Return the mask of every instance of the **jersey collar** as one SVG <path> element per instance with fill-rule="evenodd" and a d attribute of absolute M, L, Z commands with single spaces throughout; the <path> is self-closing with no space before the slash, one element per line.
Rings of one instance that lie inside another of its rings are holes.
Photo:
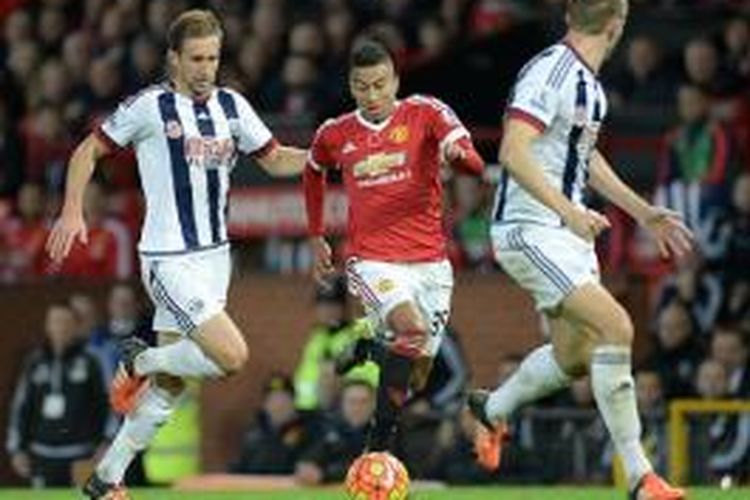
<path fill-rule="evenodd" d="M 379 123 L 374 123 L 366 119 L 358 108 L 355 112 L 355 116 L 359 123 L 363 126 L 371 130 L 376 132 L 380 132 L 384 130 L 389 124 L 393 117 L 398 111 L 400 107 L 401 101 L 397 100 L 395 103 L 393 111 L 386 119 Z"/>

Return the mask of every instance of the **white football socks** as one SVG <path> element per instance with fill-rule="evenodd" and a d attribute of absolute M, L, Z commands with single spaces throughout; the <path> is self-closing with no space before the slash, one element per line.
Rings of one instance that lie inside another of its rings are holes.
<path fill-rule="evenodd" d="M 592 387 L 599 411 L 602 416 L 617 450 L 622 460 L 631 491 L 644 474 L 651 471 L 652 467 L 641 445 L 641 424 L 638 412 L 633 378 L 631 372 L 631 349 L 626 346 L 609 345 L 597 347 L 593 352 L 590 371 Z"/>
<path fill-rule="evenodd" d="M 165 346 L 149 348 L 138 355 L 134 362 L 135 370 L 138 375 L 148 375 L 160 373 L 164 373 L 179 377 L 213 378 L 217 378 L 225 375 L 224 371 L 213 361 L 205 353 L 193 340 L 185 338 L 177 342 Z"/>
<path fill-rule="evenodd" d="M 176 398 L 166 391 L 153 385 L 148 388 L 139 401 L 135 410 L 130 414 L 126 416 L 115 438 L 102 459 L 96 468 L 97 475 L 105 482 L 113 484 L 121 484 L 126 471 L 138 451 L 143 450 L 150 444 L 159 428 L 167 421 L 175 405 Z"/>
<path fill-rule="evenodd" d="M 488 417 L 492 420 L 499 420 L 507 418 L 522 405 L 542 398 L 570 385 L 571 381 L 570 377 L 564 373 L 554 358 L 552 344 L 545 344 L 532 352 L 525 358 L 515 373 L 504 383 L 491 394 L 487 402 L 486 411 Z"/>

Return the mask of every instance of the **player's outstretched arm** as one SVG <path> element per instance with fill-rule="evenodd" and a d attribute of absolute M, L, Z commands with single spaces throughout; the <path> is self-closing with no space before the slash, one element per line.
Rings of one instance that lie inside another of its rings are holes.
<path fill-rule="evenodd" d="M 53 261 L 60 262 L 67 256 L 76 238 L 85 245 L 87 241 L 87 230 L 83 215 L 83 198 L 86 186 L 91 178 L 97 161 L 109 151 L 108 147 L 93 132 L 83 140 L 76 148 L 69 162 L 66 183 L 65 196 L 61 214 L 54 224 L 46 244 L 46 250 Z"/>
<path fill-rule="evenodd" d="M 665 208 L 653 206 L 640 197 L 637 193 L 621 180 L 604 156 L 596 149 L 592 155 L 589 168 L 589 185 L 600 194 L 626 212 L 640 224 L 650 231 L 655 238 L 661 254 L 665 258 L 672 255 L 678 258 L 692 251 L 693 243 L 693 236 L 691 232 L 684 224 L 679 214 Z"/>
<path fill-rule="evenodd" d="M 499 155 L 499 161 L 516 182 L 540 202 L 558 214 L 564 222 L 574 233 L 587 240 L 593 240 L 602 230 L 609 227 L 609 223 L 605 217 L 593 211 L 579 208 L 548 182 L 541 167 L 537 163 L 532 154 L 531 149 L 532 144 L 539 137 L 540 132 L 531 125 L 519 119 L 510 118 L 506 121 L 504 133 Z"/>
<path fill-rule="evenodd" d="M 257 159 L 262 168 L 267 171 L 270 175 L 278 177 L 293 177 L 302 174 L 304 169 L 307 157 L 307 150 L 302 149 L 290 146 L 279 145 L 267 154 Z"/>
<path fill-rule="evenodd" d="M 326 182 L 325 173 L 322 169 L 314 167 L 311 163 L 307 163 L 303 174 L 304 193 L 311 249 L 313 253 L 313 275 L 316 281 L 322 283 L 326 277 L 334 272 L 331 249 L 324 237 L 324 199 Z"/>

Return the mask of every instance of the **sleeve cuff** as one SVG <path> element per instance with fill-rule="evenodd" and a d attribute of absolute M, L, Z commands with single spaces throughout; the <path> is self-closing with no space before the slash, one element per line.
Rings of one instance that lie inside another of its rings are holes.
<path fill-rule="evenodd" d="M 312 150 L 310 150 L 307 157 L 308 163 L 311 169 L 317 172 L 321 172 L 325 169 L 314 159 L 312 152 Z"/>
<path fill-rule="evenodd" d="M 119 144 L 107 134 L 101 126 L 94 128 L 93 133 L 108 150 L 110 152 L 116 151 L 124 148 Z"/>
<path fill-rule="evenodd" d="M 524 122 L 530 125 L 534 128 L 541 133 L 545 131 L 547 127 L 547 125 L 543 120 L 532 114 L 524 110 L 517 108 L 509 108 L 507 115 L 507 119 L 516 119 Z"/>
<path fill-rule="evenodd" d="M 278 141 L 272 137 L 265 144 L 259 148 L 249 153 L 252 158 L 256 160 L 261 159 L 267 156 L 279 146 Z"/>
<path fill-rule="evenodd" d="M 450 144 L 464 137 L 469 138 L 470 136 L 468 130 L 462 126 L 459 126 L 452 129 L 441 141 L 439 145 L 439 150 L 442 155 Z"/>

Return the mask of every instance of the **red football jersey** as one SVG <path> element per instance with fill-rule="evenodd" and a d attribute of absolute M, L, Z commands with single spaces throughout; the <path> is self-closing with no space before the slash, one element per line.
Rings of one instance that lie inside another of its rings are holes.
<path fill-rule="evenodd" d="M 423 96 L 413 96 L 398 102 L 393 113 L 385 122 L 376 125 L 367 121 L 356 111 L 326 122 L 318 129 L 310 150 L 310 162 L 313 168 L 334 168 L 342 170 L 345 188 L 349 201 L 347 254 L 365 259 L 408 262 L 441 260 L 446 257 L 446 241 L 442 221 L 442 185 L 440 175 L 441 158 L 444 146 L 455 140 L 469 136 L 468 132 L 450 108 L 437 99 Z"/>

